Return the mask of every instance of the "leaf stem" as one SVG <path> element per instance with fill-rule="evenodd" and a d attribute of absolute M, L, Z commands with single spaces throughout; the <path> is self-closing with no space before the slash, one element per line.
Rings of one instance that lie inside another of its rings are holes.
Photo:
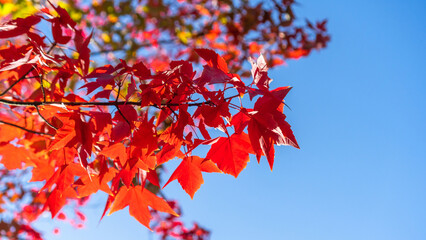
<path fill-rule="evenodd" d="M 58 130 L 58 128 L 57 128 L 47 121 L 46 117 L 45 119 L 44 117 L 40 112 L 38 106 L 35 106 L 36 109 L 39 116 L 45 121 L 48 126 L 56 130 Z"/>

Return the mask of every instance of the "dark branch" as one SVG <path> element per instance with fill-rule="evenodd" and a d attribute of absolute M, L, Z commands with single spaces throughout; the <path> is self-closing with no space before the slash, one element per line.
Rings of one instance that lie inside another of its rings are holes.
<path fill-rule="evenodd" d="M 24 101 L 15 101 L 3 99 L 0 99 L 0 103 L 2 103 L 11 106 L 32 106 L 37 108 L 39 106 L 55 105 L 72 106 L 80 106 L 84 107 L 99 106 L 113 106 L 128 105 L 141 106 L 143 102 L 139 101 L 120 101 L 98 102 L 72 102 L 50 101 L 43 102 L 39 101 L 26 102 Z M 192 102 L 182 103 L 164 103 L 159 106 L 155 104 L 149 105 L 148 106 L 156 107 L 156 108 L 176 106 L 184 105 L 191 106 L 200 106 L 204 104 L 210 105 L 215 104 L 209 100 L 208 101 L 191 103 Z M 237 94 L 223 99 L 227 100 L 240 96 Z"/>
<path fill-rule="evenodd" d="M 122 118 L 126 121 L 130 128 L 132 128 L 132 126 L 128 120 L 124 115 L 118 106 L 115 106 L 117 109 Z M 118 89 L 117 96 L 115 102 L 119 102 L 118 101 L 120 95 L 121 87 L 122 86 L 120 82 L 118 86 L 119 87 Z"/>
<path fill-rule="evenodd" d="M 0 92 L 0 97 L 4 95 L 10 91 L 13 87 L 21 81 L 25 79 L 27 79 L 27 75 L 31 73 L 32 71 L 36 69 L 36 65 L 33 65 L 28 72 L 27 72 L 21 77 L 7 88 L 6 90 L 1 93 Z M 48 49 L 47 53 L 49 54 L 53 49 L 56 45 L 56 43 L 55 41 L 49 49 Z M 42 86 L 41 86 L 42 88 L 44 87 Z"/>
<path fill-rule="evenodd" d="M 0 99 L 0 103 L 12 106 L 34 106 L 32 107 L 47 105 L 53 105 L 76 106 L 83 106 L 87 107 L 94 106 L 113 106 L 128 105 L 141 106 L 143 102 L 139 101 L 122 101 L 114 102 L 116 101 L 102 102 L 71 102 L 49 101 L 45 102 L 37 101 L 30 102 L 20 101 L 13 101 L 4 99 Z M 203 104 L 212 104 L 211 100 L 206 102 L 190 103 L 169 103 L 161 104 L 161 107 L 174 106 L 186 105 L 191 106 L 200 106 Z M 154 104 L 148 106 L 160 107 Z"/>
<path fill-rule="evenodd" d="M 124 115 L 118 106 L 116 106 L 117 109 L 122 118 L 126 121 L 130 128 L 132 128 L 132 126 L 129 121 Z"/>
<path fill-rule="evenodd" d="M 0 119 L 0 123 L 11 126 L 15 127 L 28 132 L 40 135 L 45 135 L 53 137 L 54 135 L 47 133 L 40 132 L 29 129 L 26 128 L 12 123 L 5 122 L 1 120 Z"/>
<path fill-rule="evenodd" d="M 58 128 L 57 128 L 47 121 L 48 120 L 44 118 L 44 117 L 40 112 L 38 106 L 35 107 L 39 116 L 45 121 L 48 126 L 56 130 L 58 130 Z"/>
<path fill-rule="evenodd" d="M 42 92 L 43 97 L 43 101 L 46 102 L 46 95 L 45 90 L 43 84 L 43 78 L 41 74 L 40 77 L 40 85 Z M 37 110 L 38 112 L 38 109 Z"/>
<path fill-rule="evenodd" d="M 4 91 L 1 94 L 0 92 L 0 97 L 4 95 L 10 91 L 14 86 L 24 79 L 26 79 L 26 76 L 32 72 L 32 71 L 36 69 L 35 65 L 33 65 L 28 72 L 27 72 L 20 78 L 12 84 Z"/>

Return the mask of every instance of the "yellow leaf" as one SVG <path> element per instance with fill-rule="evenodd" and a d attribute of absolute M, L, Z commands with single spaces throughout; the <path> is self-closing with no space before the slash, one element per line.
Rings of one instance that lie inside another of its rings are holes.
<path fill-rule="evenodd" d="M 11 3 L 6 3 L 0 6 L 0 17 L 8 15 L 14 11 L 15 9 L 16 11 L 15 5 Z"/>
<path fill-rule="evenodd" d="M 177 36 L 182 43 L 187 44 L 189 39 L 193 36 L 192 35 L 190 32 L 186 31 L 177 31 Z"/>

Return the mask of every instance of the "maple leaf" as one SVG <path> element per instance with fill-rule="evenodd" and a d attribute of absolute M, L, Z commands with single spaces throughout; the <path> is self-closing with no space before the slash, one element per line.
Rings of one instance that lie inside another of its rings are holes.
<path fill-rule="evenodd" d="M 74 28 L 76 24 L 76 22 L 74 22 L 68 12 L 63 8 L 59 6 L 56 6 L 53 4 L 48 0 L 48 2 L 55 10 L 58 14 L 59 18 L 61 24 L 65 26 L 69 26 L 72 28 Z"/>
<path fill-rule="evenodd" d="M 228 76 L 229 70 L 226 61 L 218 54 L 212 50 L 208 49 L 195 49 L 196 53 L 208 63 L 205 65 L 201 76 L 197 79 L 195 81 L 198 85 L 202 86 L 206 84 L 223 83 L 228 82 L 232 77 Z"/>
<path fill-rule="evenodd" d="M 253 79 L 253 83 L 261 90 L 267 91 L 269 89 L 269 85 L 272 80 L 273 79 L 270 79 L 267 73 L 268 69 L 264 56 L 261 54 L 259 58 L 258 58 L 256 62 L 251 58 L 249 58 L 249 60 L 252 66 L 252 70 L 251 71 Z"/>
<path fill-rule="evenodd" d="M 128 157 L 127 158 L 126 148 L 121 142 L 117 142 L 119 143 L 116 143 L 104 148 L 99 154 L 99 155 L 103 155 L 110 158 L 114 160 L 118 157 L 122 165 L 124 166 L 126 162 Z"/>
<path fill-rule="evenodd" d="M 77 193 L 73 187 L 74 179 L 75 176 L 83 176 L 87 174 L 83 168 L 79 164 L 74 163 L 61 166 L 52 176 L 41 189 L 40 192 L 53 186 L 55 187 L 48 197 L 43 209 L 44 211 L 48 206 L 50 211 L 53 218 L 65 204 L 67 198 L 75 198 L 78 196 Z"/>
<path fill-rule="evenodd" d="M 114 77 L 108 74 L 102 74 L 101 76 L 97 77 L 96 81 L 92 82 L 89 82 L 79 88 L 79 89 L 86 88 L 87 88 L 87 94 L 89 94 L 91 93 L 99 87 L 106 88 L 107 85 L 114 85 Z"/>
<path fill-rule="evenodd" d="M 110 97 L 110 93 L 111 95 L 112 90 L 103 90 L 97 93 L 93 96 L 92 100 L 96 99 L 101 98 L 109 99 Z"/>
<path fill-rule="evenodd" d="M 264 114 L 259 114 L 253 116 L 252 120 L 248 124 L 248 132 L 250 139 L 251 144 L 256 155 L 258 162 L 260 162 L 260 158 L 262 155 L 266 155 L 268 162 L 272 171 L 275 153 L 274 148 L 274 140 L 278 134 L 282 134 L 279 128 L 274 120 L 270 118 L 265 118 Z M 269 126 L 268 123 L 272 123 L 272 126 Z"/>
<path fill-rule="evenodd" d="M 191 156 L 189 157 L 185 157 L 180 164 L 173 173 L 167 182 L 163 187 L 163 189 L 171 182 L 177 179 L 180 184 L 185 191 L 190 195 L 191 199 L 193 199 L 195 193 L 200 187 L 204 182 L 201 172 L 221 172 L 213 162 L 209 160 L 205 160 L 197 156 Z"/>
<path fill-rule="evenodd" d="M 92 37 L 93 31 L 88 37 L 84 37 L 84 33 L 80 30 L 76 30 L 75 32 L 74 43 L 79 54 L 79 65 L 83 72 L 83 75 L 87 75 L 88 71 L 89 71 L 90 57 L 90 53 L 91 51 L 88 45 Z"/>
<path fill-rule="evenodd" d="M 158 187 L 160 187 L 159 178 L 156 170 L 150 170 L 147 174 L 147 178 L 150 182 L 152 184 Z"/>
<path fill-rule="evenodd" d="M 107 172 L 102 174 L 103 175 L 98 174 L 94 174 L 92 173 L 89 177 L 89 174 L 84 175 L 72 184 L 76 187 L 76 191 L 78 195 L 80 198 L 89 196 L 94 193 L 95 193 L 99 190 L 101 190 L 106 193 L 110 195 L 112 195 L 110 188 L 107 183 L 116 175 L 117 170 L 113 168 L 107 170 Z"/>
<path fill-rule="evenodd" d="M 291 129 L 291 127 L 289 123 L 285 121 L 286 116 L 280 111 L 276 111 L 272 113 L 275 121 L 276 121 L 282 133 L 282 137 L 281 134 L 279 138 L 278 137 L 277 145 L 289 145 L 299 149 L 300 148 Z"/>
<path fill-rule="evenodd" d="M 55 6 L 49 1 L 48 1 L 50 5 L 54 8 L 57 13 L 58 16 L 48 20 L 52 23 L 52 34 L 54 38 L 55 41 L 60 44 L 64 44 L 68 43 L 71 39 L 71 36 L 64 34 L 63 33 L 62 27 L 68 28 L 75 29 L 76 22 L 73 21 L 69 14 L 66 10 L 59 6 Z M 53 17 L 49 12 L 44 12 L 47 14 Z"/>
<path fill-rule="evenodd" d="M 207 154 L 206 159 L 210 159 L 217 164 L 218 168 L 224 173 L 232 175 L 236 178 L 240 173 L 246 166 L 249 159 L 249 153 L 253 153 L 253 152 L 248 135 L 243 132 L 239 134 L 233 134 L 229 137 L 220 137 L 216 143 L 212 144 L 211 148 Z"/>
<path fill-rule="evenodd" d="M 18 36 L 26 33 L 30 30 L 33 25 L 35 25 L 40 22 L 41 18 L 41 17 L 36 15 L 34 16 L 29 16 L 25 18 L 18 18 L 0 25 L 0 39 L 6 39 Z"/>
<path fill-rule="evenodd" d="M 204 123 L 208 126 L 216 128 L 220 126 L 225 126 L 224 122 L 222 118 L 223 117 L 227 119 L 229 119 L 231 115 L 229 112 L 229 102 L 221 101 L 220 103 L 215 105 L 216 106 L 211 106 L 203 104 L 202 106 L 198 107 L 193 116 L 195 117 L 201 114 L 204 120 Z"/>
<path fill-rule="evenodd" d="M 133 132 L 133 136 L 132 138 L 131 145 L 137 147 L 135 148 L 143 149 L 144 156 L 147 157 L 151 155 L 158 147 L 158 138 L 156 130 L 153 121 L 155 119 L 151 119 L 149 122 L 145 117 L 144 120 L 139 123 L 143 124 L 137 130 Z"/>
<path fill-rule="evenodd" d="M 84 168 L 87 168 L 88 162 L 87 163 L 87 158 L 91 156 L 92 152 L 93 139 L 91 130 L 90 125 L 91 124 L 81 121 L 80 118 L 76 122 L 76 137 L 78 140 L 77 149 L 79 153 L 78 155 L 80 162 Z"/>
<path fill-rule="evenodd" d="M 285 97 L 291 89 L 292 88 L 287 86 L 285 87 L 280 87 L 271 91 L 263 92 L 264 96 L 260 97 L 256 102 L 253 109 L 266 112 L 270 112 L 274 111 L 280 107 L 282 104 L 283 106 L 283 101 Z"/>
<path fill-rule="evenodd" d="M 76 135 L 74 124 L 69 121 L 70 122 L 65 122 L 65 124 L 60 128 L 57 131 L 54 139 L 51 143 L 49 149 L 52 150 L 56 150 L 61 149 L 68 146 L 72 146 L 77 142 L 75 141 Z"/>
<path fill-rule="evenodd" d="M 66 190 L 62 191 L 57 188 L 55 188 L 49 195 L 45 204 L 43 211 L 44 211 L 48 206 L 51 213 L 52 220 L 53 219 L 66 203 L 66 199 L 68 198 L 77 197 L 75 190 L 71 188 L 67 188 Z"/>
<path fill-rule="evenodd" d="M 130 135 L 131 131 L 131 129 L 128 123 L 126 122 L 120 121 L 112 128 L 111 135 L 111 140 L 118 142 L 122 140 L 124 138 Z"/>
<path fill-rule="evenodd" d="M 0 138 L 0 142 L 9 142 L 18 137 L 18 138 L 24 134 L 25 132 L 22 130 L 18 128 L 12 126 L 1 124 L 0 125 L 0 133 L 1 131 Z"/>
<path fill-rule="evenodd" d="M 199 49 L 195 49 L 196 53 L 207 62 L 208 66 L 219 69 L 225 73 L 228 73 L 229 71 L 226 61 L 218 54 L 214 51 L 210 49 L 201 48 Z"/>
<path fill-rule="evenodd" d="M 94 125 L 94 130 L 97 132 L 102 132 L 108 126 L 112 124 L 111 118 L 111 114 L 102 112 L 89 112 L 89 114 L 92 118 Z"/>
<path fill-rule="evenodd" d="M 37 58 L 30 59 L 33 52 L 33 49 L 29 49 L 24 55 L 23 57 L 15 61 L 9 62 L 8 61 L 8 65 L 4 64 L 7 62 L 2 62 L 2 65 L 6 65 L 0 69 L 0 72 L 15 69 L 24 65 L 30 64 L 36 62 Z"/>
<path fill-rule="evenodd" d="M 55 18 L 51 20 L 52 22 L 52 34 L 54 38 L 55 41 L 60 44 L 64 44 L 68 43 L 71 39 L 71 36 L 64 35 L 62 30 L 60 18 Z"/>
<path fill-rule="evenodd" d="M 57 131 L 54 139 L 50 145 L 49 150 L 57 150 L 66 147 L 71 147 L 76 146 L 81 165 L 86 168 L 88 163 L 87 158 L 91 156 L 92 150 L 93 139 L 90 124 L 82 121 L 81 116 L 78 112 L 74 112 L 70 113 L 64 113 L 57 116 L 63 121 L 63 126 L 59 129 Z"/>
<path fill-rule="evenodd" d="M 32 158 L 32 162 L 34 163 L 34 167 L 32 170 L 32 176 L 30 182 L 41 181 L 45 180 L 52 176 L 55 171 L 55 169 L 53 165 L 50 161 L 47 161 L 47 157 L 40 157 L 38 158 Z"/>
<path fill-rule="evenodd" d="M 202 74 L 198 79 L 194 80 L 199 86 L 203 86 L 206 84 L 226 83 L 227 82 L 231 80 L 231 77 L 220 69 L 208 66 L 207 64 L 206 66 L 204 66 Z"/>
<path fill-rule="evenodd" d="M 207 130 L 206 128 L 206 124 L 204 124 L 204 120 L 202 117 L 199 122 L 198 127 L 201 133 L 205 139 L 211 139 L 210 135 Z"/>
<path fill-rule="evenodd" d="M 151 73 L 149 69 L 141 62 L 137 62 L 137 63 L 133 65 L 132 70 L 137 77 L 142 80 L 147 79 L 150 77 L 151 77 Z"/>
<path fill-rule="evenodd" d="M 138 114 L 134 107 L 130 105 L 121 105 L 117 108 L 121 110 L 116 112 L 114 117 L 113 120 L 121 122 L 125 122 L 128 126 L 130 124 L 129 128 L 134 126 L 134 122 L 137 121 L 138 117 Z"/>
<path fill-rule="evenodd" d="M 235 130 L 235 133 L 240 133 L 244 131 L 244 130 L 247 126 L 250 120 L 250 118 L 248 114 L 247 109 L 243 108 L 239 112 L 232 117 L 230 124 L 234 126 Z"/>
<path fill-rule="evenodd" d="M 115 212 L 122 209 L 127 206 L 129 206 L 129 212 L 131 216 L 132 216 L 142 224 L 151 230 L 149 225 L 151 216 L 148 206 L 155 210 L 171 214 L 175 216 L 179 216 L 168 204 L 165 200 L 157 196 L 146 189 L 144 189 L 140 186 L 121 187 L 115 198 L 108 215 L 110 215 Z"/>
<path fill-rule="evenodd" d="M 218 54 L 212 50 L 208 49 L 195 49 L 198 55 L 206 61 L 208 64 L 203 66 L 203 71 L 200 77 L 194 80 L 195 83 L 200 86 L 204 86 L 205 84 L 228 83 L 233 84 L 241 95 L 245 92 L 245 85 L 241 80 L 238 74 L 233 74 L 229 73 L 229 70 L 226 61 Z"/>
<path fill-rule="evenodd" d="M 23 147 L 18 147 L 11 144 L 6 144 L 2 146 L 0 143 L 0 152 L 1 160 L 0 162 L 9 170 L 18 169 L 22 169 L 22 163 L 31 163 L 30 154 L 27 150 L 22 148 Z"/>
<path fill-rule="evenodd" d="M 282 87 L 269 92 L 262 97 L 258 99 L 255 105 L 254 111 L 247 112 L 243 113 L 250 117 L 250 119 L 247 124 L 247 117 L 242 118 L 241 123 L 236 120 L 234 124 L 239 124 L 238 127 L 244 126 L 248 124 L 248 132 L 253 150 L 255 151 L 258 162 L 259 162 L 262 155 L 266 155 L 271 171 L 273 168 L 275 150 L 274 149 L 274 144 L 281 145 L 290 145 L 296 148 L 299 148 L 298 144 L 289 125 L 285 120 L 286 116 L 282 113 L 284 104 L 283 103 L 284 98 L 291 88 L 289 87 Z"/>

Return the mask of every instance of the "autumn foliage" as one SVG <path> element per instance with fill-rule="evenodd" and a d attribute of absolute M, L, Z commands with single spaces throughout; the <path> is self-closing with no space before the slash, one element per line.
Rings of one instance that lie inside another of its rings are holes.
<path fill-rule="evenodd" d="M 14 238 L 21 236 L 38 239 L 42 236 L 30 226 L 42 212 L 47 211 L 61 220 L 67 219 L 61 211 L 66 204 L 75 207 L 77 222 L 84 222 L 85 216 L 78 210 L 92 194 L 101 191 L 108 195 L 102 217 L 128 207 L 130 215 L 148 228 L 152 228 L 164 238 L 168 236 L 184 239 L 203 239 L 209 235 L 208 231 L 195 224 L 193 228 L 185 228 L 178 218 L 180 210 L 176 202 L 168 201 L 160 190 L 176 179 L 192 199 L 203 183 L 203 172 L 228 174 L 237 178 L 253 154 L 259 162 L 264 155 L 272 171 L 275 159 L 274 148 L 279 145 L 299 146 L 284 113 L 285 106 L 284 99 L 292 87 L 270 88 L 271 79 L 268 75 L 268 67 L 283 64 L 285 59 L 305 57 L 314 49 L 324 48 L 329 40 L 324 21 L 315 25 L 309 22 L 305 28 L 293 27 L 292 0 L 252 6 L 243 0 L 238 7 L 231 1 L 177 1 L 174 8 L 159 1 L 140 1 L 133 12 L 134 1 L 122 1 L 117 5 L 110 1 L 93 2 L 91 6 L 79 6 L 70 1 L 64 8 L 49 2 L 37 12 L 29 16 L 4 21 L 0 27 L 0 150 L 2 165 L 0 181 L 4 185 L 0 201 L 0 210 L 7 211 L 11 203 L 18 202 L 20 207 L 10 221 L 0 221 L 0 234 Z M 180 162 L 165 184 L 161 184 L 162 171 L 169 160 Z M 31 176 L 30 182 L 38 183 L 30 188 L 15 178 L 19 168 L 21 174 Z M 123 27 L 122 17 L 127 15 L 135 19 Z M 244 60 L 249 59 L 250 67 L 245 69 Z"/>

